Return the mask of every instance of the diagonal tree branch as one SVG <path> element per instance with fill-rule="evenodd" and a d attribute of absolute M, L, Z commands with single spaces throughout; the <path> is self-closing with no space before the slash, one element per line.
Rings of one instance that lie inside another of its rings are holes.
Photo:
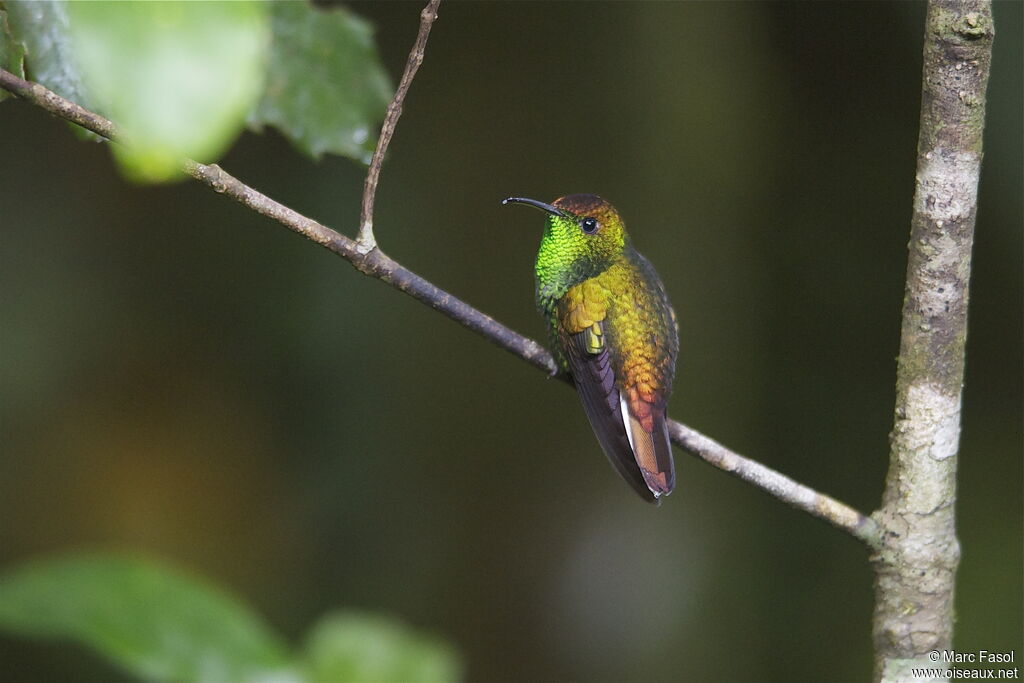
<path fill-rule="evenodd" d="M 558 374 L 558 367 L 550 352 L 538 343 L 519 334 L 402 266 L 374 246 L 369 249 L 357 242 L 279 203 L 236 179 L 215 164 L 208 165 L 189 160 L 183 164 L 183 172 L 218 192 L 228 196 L 342 257 L 363 273 L 379 279 L 428 305 L 548 374 L 567 382 L 569 378 Z M 872 547 L 879 543 L 877 523 L 853 508 L 797 482 L 759 463 L 734 452 L 695 430 L 670 419 L 669 428 L 672 441 L 690 453 L 794 507 L 831 524 Z M 114 141 L 118 139 L 116 128 L 112 122 L 65 99 L 38 84 L 28 82 L 0 68 L 0 87 L 37 106 Z M 432 0 L 421 16 L 420 34 L 409 63 L 421 61 L 427 33 L 436 15 L 437 2 Z M 372 224 L 373 201 L 364 197 L 364 223 Z M 371 194 L 377 183 L 368 178 L 364 189 Z M 388 111 L 400 111 L 392 103 Z M 375 154 L 379 174 L 380 161 Z"/>
<path fill-rule="evenodd" d="M 542 345 L 517 333 L 400 265 L 377 248 L 365 253 L 357 242 L 279 203 L 236 179 L 218 166 L 187 161 L 182 169 L 191 177 L 335 253 L 348 261 L 361 272 L 379 279 L 437 310 L 550 375 L 568 382 L 568 377 L 559 374 L 553 357 Z M 669 428 L 673 442 L 696 456 L 794 507 L 836 526 L 871 546 L 877 543 L 877 527 L 874 521 L 849 506 L 799 483 L 761 464 L 737 454 L 699 432 L 676 421 L 670 421 Z M 116 128 L 110 121 L 60 97 L 38 84 L 27 82 L 0 68 L 0 86 L 37 106 L 112 140 L 117 140 Z"/>
<path fill-rule="evenodd" d="M 986 94 L 994 32 L 990 0 L 929 0 L 925 28 L 922 98 L 915 192 L 897 374 L 895 418 L 891 439 L 890 466 L 881 507 L 873 516 L 884 530 L 881 546 L 872 558 L 876 572 L 874 632 L 877 682 L 942 680 L 913 675 L 919 667 L 936 672 L 949 670 L 945 659 L 930 659 L 927 654 L 952 650 L 954 582 L 961 553 L 955 527 L 956 477 L 968 304 L 968 291 L 981 162 Z"/>

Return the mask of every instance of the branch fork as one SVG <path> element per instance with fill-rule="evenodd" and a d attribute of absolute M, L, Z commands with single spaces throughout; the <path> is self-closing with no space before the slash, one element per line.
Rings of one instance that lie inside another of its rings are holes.
<path fill-rule="evenodd" d="M 560 373 L 552 354 L 540 344 L 517 333 L 400 265 L 379 249 L 373 231 L 374 199 L 385 154 L 402 111 L 404 99 L 423 59 L 426 43 L 441 0 L 431 0 L 421 13 L 419 31 L 394 98 L 389 106 L 365 181 L 358 235 L 353 240 L 249 187 L 217 165 L 187 160 L 182 167 L 185 173 L 219 193 L 227 196 L 342 257 L 363 273 L 381 280 L 437 310 L 553 377 L 569 382 L 569 378 Z M 873 520 L 843 503 L 801 484 L 763 465 L 730 450 L 694 429 L 669 419 L 669 430 L 672 441 L 690 453 L 792 506 L 829 523 L 872 547 L 878 543 L 877 525 Z M 38 84 L 30 83 L 0 68 L 0 86 L 31 103 L 109 139 L 117 142 L 117 128 L 110 121 L 67 100 Z"/>

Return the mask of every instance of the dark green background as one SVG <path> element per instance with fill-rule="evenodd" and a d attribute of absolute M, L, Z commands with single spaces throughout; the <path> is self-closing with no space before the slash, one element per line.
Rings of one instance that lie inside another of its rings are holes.
<path fill-rule="evenodd" d="M 64 124 L 20 102 L 0 106 L 0 560 L 5 567 L 26 558 L 92 547 L 141 549 L 208 576 L 250 601 L 291 639 L 330 607 L 349 606 L 388 612 L 452 640 L 464 653 L 471 681 L 865 681 L 871 674 L 872 576 L 863 546 L 680 452 L 678 490 L 659 510 L 641 503 L 604 461 L 575 397 L 564 386 L 315 246 L 195 183 L 139 189 L 120 180 L 103 145 L 78 142 Z M 619 206 L 638 246 L 657 266 L 679 313 L 682 348 L 671 414 L 745 454 L 868 512 L 877 506 L 885 475 L 916 149 L 924 4 L 454 3 L 444 5 L 389 155 L 378 196 L 377 235 L 387 253 L 516 330 L 540 339 L 544 328 L 532 305 L 532 263 L 543 222 L 539 214 L 498 204 L 511 193 L 547 200 L 571 192 L 598 192 Z M 957 592 L 957 649 L 1022 653 L 1022 141 L 1021 2 L 996 3 L 997 29 L 974 262 L 958 502 L 963 558 Z M 221 163 L 240 179 L 351 236 L 356 230 L 363 169 L 341 158 L 312 163 L 270 133 L 244 136 Z M 4 681 L 110 680 L 108 666 L 81 649 L 2 638 L 0 652 Z M 419 3 L 356 4 L 376 24 L 384 62 L 396 81 L 416 31 Z"/>

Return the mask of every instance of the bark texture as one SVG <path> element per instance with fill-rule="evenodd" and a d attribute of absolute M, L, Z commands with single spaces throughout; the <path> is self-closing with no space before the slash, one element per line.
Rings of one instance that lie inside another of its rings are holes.
<path fill-rule="evenodd" d="M 982 149 L 986 91 L 994 32 L 990 0 L 929 0 L 924 41 L 923 83 L 916 180 L 897 377 L 897 392 L 889 469 L 882 504 L 874 516 L 882 531 L 880 549 L 872 556 L 876 573 L 874 632 L 876 659 L 875 680 L 882 682 L 940 680 L 945 665 L 928 657 L 929 652 L 952 649 L 954 584 L 960 554 L 955 525 L 956 475 L 968 303 L 968 287 Z M 934 679 L 911 673 L 917 667 L 936 670 Z"/>

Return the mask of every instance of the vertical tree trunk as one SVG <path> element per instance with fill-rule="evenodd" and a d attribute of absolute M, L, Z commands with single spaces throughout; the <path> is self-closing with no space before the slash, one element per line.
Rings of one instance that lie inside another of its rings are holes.
<path fill-rule="evenodd" d="M 982 148 L 986 89 L 994 34 L 990 0 L 929 0 L 924 41 L 923 83 L 916 181 L 897 378 L 897 393 L 889 470 L 881 508 L 873 515 L 882 528 L 881 547 L 872 559 L 876 573 L 874 631 L 876 659 L 875 680 L 884 682 L 938 680 L 911 674 L 911 668 L 947 669 L 942 653 L 952 647 L 954 582 L 960 554 L 955 525 L 956 474 L 968 301 L 968 286 Z"/>

